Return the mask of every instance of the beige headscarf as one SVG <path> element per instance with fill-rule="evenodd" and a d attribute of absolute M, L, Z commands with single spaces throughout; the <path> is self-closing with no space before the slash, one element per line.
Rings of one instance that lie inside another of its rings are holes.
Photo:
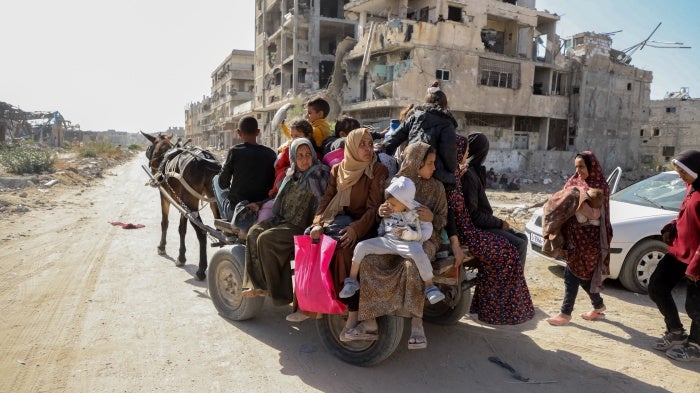
<path fill-rule="evenodd" d="M 377 161 L 377 157 L 374 153 L 370 162 L 364 162 L 359 159 L 358 150 L 361 140 L 366 138 L 372 140 L 371 134 L 367 128 L 359 128 L 350 132 L 346 138 L 344 152 L 344 158 L 339 165 L 337 176 L 337 190 L 336 194 L 326 207 L 322 219 L 324 223 L 328 224 L 332 223 L 336 215 L 343 210 L 344 206 L 349 206 L 352 186 L 356 184 L 363 174 L 372 179 L 374 165 Z"/>
<path fill-rule="evenodd" d="M 422 142 L 414 142 L 406 147 L 403 153 L 403 160 L 400 169 L 396 176 L 404 176 L 410 179 L 415 183 L 419 182 L 420 177 L 418 173 L 424 162 L 425 156 L 431 146 L 429 144 Z"/>

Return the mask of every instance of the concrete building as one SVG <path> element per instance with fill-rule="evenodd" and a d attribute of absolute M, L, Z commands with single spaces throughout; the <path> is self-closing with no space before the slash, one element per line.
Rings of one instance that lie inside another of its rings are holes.
<path fill-rule="evenodd" d="M 312 95 L 322 89 L 327 88 L 335 69 L 336 50 L 340 42 L 347 36 L 354 37 L 356 23 L 344 18 L 344 7 L 348 0 L 256 0 L 255 17 L 255 95 L 251 109 L 255 114 L 263 131 L 262 142 L 271 146 L 277 145 L 280 141 L 279 132 L 270 130 L 267 125 L 278 108 L 289 101 L 299 105 L 303 104 L 304 98 Z"/>
<path fill-rule="evenodd" d="M 692 99 L 687 88 L 681 88 L 679 92 L 668 93 L 663 100 L 651 100 L 649 122 L 639 129 L 640 156 L 641 162 L 644 166 L 652 168 L 663 168 L 670 169 L 670 160 L 681 151 L 688 149 L 700 150 L 700 99 Z"/>
<path fill-rule="evenodd" d="M 560 40 L 556 33 L 558 15 L 536 10 L 535 1 L 447 0 L 358 0 L 345 6 L 347 19 L 358 20 L 358 43 L 346 57 L 344 66 L 347 80 L 344 93 L 343 112 L 382 128 L 407 105 L 422 103 L 428 84 L 438 79 L 459 124 L 458 132 L 462 134 L 478 131 L 486 134 L 491 142 L 491 152 L 486 164 L 500 171 L 537 172 L 570 168 L 574 152 L 589 149 L 597 153 L 607 171 L 634 162 L 638 157 L 638 151 L 628 138 L 646 121 L 651 73 L 622 63 L 611 57 L 609 36 L 586 33 L 573 37 L 566 52 L 560 51 Z"/>
<path fill-rule="evenodd" d="M 185 136 L 192 139 L 194 144 L 202 146 L 212 146 L 216 148 L 228 148 L 233 144 L 237 122 L 234 115 L 234 107 L 253 100 L 254 82 L 254 52 L 252 51 L 234 49 L 211 74 L 211 95 L 203 97 L 202 101 L 191 103 L 185 111 Z"/>

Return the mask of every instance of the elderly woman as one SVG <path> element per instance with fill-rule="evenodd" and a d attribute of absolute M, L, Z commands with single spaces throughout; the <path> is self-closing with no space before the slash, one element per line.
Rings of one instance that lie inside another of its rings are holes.
<path fill-rule="evenodd" d="M 559 314 L 546 320 L 552 325 L 558 326 L 567 324 L 570 320 L 579 287 L 583 288 L 590 298 L 593 309 L 580 315 L 583 319 L 590 320 L 604 319 L 606 306 L 599 292 L 602 288 L 603 276 L 610 275 L 609 262 L 609 247 L 613 235 L 609 212 L 609 199 L 610 191 L 602 167 L 594 154 L 588 150 L 576 155 L 574 162 L 575 172 L 567 181 L 564 186 L 564 190 L 576 187 L 586 191 L 592 188 L 602 189 L 605 197 L 601 211 L 600 226 L 581 224 L 575 217 L 571 217 L 562 228 L 562 234 L 565 243 L 564 247 L 567 254 L 567 264 L 564 275 L 564 297 Z"/>
<path fill-rule="evenodd" d="M 280 185 L 273 207 L 273 216 L 251 227 L 247 239 L 244 288 L 243 297 L 270 295 L 275 305 L 285 305 L 293 302 L 292 274 L 290 264 L 294 254 L 293 236 L 303 234 L 306 227 L 311 223 L 327 184 L 329 175 L 328 169 L 318 161 L 312 144 L 307 138 L 299 138 L 292 141 L 289 149 L 291 164 L 286 176 Z"/>
<path fill-rule="evenodd" d="M 410 349 L 418 349 L 427 347 L 427 341 L 423 330 L 422 319 L 424 301 L 423 290 L 423 282 L 414 263 L 401 263 L 401 258 L 392 256 L 370 256 L 362 263 L 360 272 L 361 284 L 359 319 L 362 323 L 345 335 L 349 337 L 362 336 L 363 331 L 370 330 L 376 325 L 375 317 L 390 314 L 400 309 L 406 309 L 412 316 L 411 334 L 408 345 Z M 417 209 L 421 220 L 433 223 L 433 235 L 423 243 L 423 249 L 432 261 L 441 243 L 440 232 L 447 222 L 447 202 L 443 184 L 432 176 L 435 170 L 436 150 L 428 144 L 423 142 L 415 142 L 406 148 L 401 168 L 397 175 L 410 178 L 416 185 L 415 201 L 421 204 Z M 385 217 L 391 214 L 391 208 L 385 203 L 380 206 L 378 215 Z"/>
<path fill-rule="evenodd" d="M 343 160 L 332 167 L 327 189 L 319 205 L 310 234 L 312 238 L 318 239 L 322 233 L 336 237 L 338 241 L 333 260 L 330 265 L 337 293 L 342 287 L 343 281 L 349 274 L 354 246 L 358 241 L 376 236 L 377 232 L 376 216 L 378 207 L 383 201 L 384 188 L 388 175 L 388 169 L 378 161 L 373 149 L 373 141 L 369 130 L 362 128 L 351 131 L 346 138 Z M 359 295 L 355 294 L 352 298 L 342 299 L 348 306 L 349 313 L 348 326 L 353 328 L 356 323 Z M 297 322 L 309 317 L 301 310 L 288 316 L 288 321 Z"/>

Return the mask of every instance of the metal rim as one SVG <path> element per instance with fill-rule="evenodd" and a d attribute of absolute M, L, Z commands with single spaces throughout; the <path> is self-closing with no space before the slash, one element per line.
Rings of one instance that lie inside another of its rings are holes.
<path fill-rule="evenodd" d="M 215 284 L 221 300 L 226 304 L 227 308 L 234 310 L 240 307 L 242 300 L 242 283 L 238 281 L 237 276 L 238 278 L 237 270 L 232 261 L 226 260 L 218 266 L 215 276 Z"/>
<path fill-rule="evenodd" d="M 656 268 L 658 264 L 661 259 L 665 254 L 664 252 L 657 250 L 650 250 L 650 251 L 642 255 L 636 266 L 636 276 L 639 283 L 643 288 L 648 288 L 649 280 L 653 272 Z"/>

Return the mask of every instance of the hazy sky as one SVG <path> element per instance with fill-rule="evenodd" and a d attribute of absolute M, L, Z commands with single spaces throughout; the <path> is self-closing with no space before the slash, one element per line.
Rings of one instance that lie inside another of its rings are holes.
<path fill-rule="evenodd" d="M 233 49 L 254 49 L 254 0 L 201 0 L 184 3 L 176 1 L 148 0 L 97 1 L 93 0 L 14 0 L 2 5 L 0 67 L 0 99 L 27 111 L 60 111 L 67 120 L 80 125 L 83 130 L 162 131 L 171 126 L 184 126 L 184 110 L 188 103 L 199 100 L 210 93 L 210 74 Z M 565 37 L 581 31 L 609 32 L 623 30 L 613 36 L 613 48 L 624 49 L 644 40 L 660 21 L 661 26 L 651 39 L 659 41 L 682 41 L 694 49 L 660 49 L 648 47 L 633 55 L 632 65 L 654 72 L 652 99 L 662 98 L 665 93 L 687 85 L 692 97 L 700 97 L 697 72 L 700 68 L 700 33 L 696 19 L 700 13 L 700 1 L 616 0 L 537 0 L 537 9 L 547 9 L 562 16 L 558 26 L 558 33 Z"/>

